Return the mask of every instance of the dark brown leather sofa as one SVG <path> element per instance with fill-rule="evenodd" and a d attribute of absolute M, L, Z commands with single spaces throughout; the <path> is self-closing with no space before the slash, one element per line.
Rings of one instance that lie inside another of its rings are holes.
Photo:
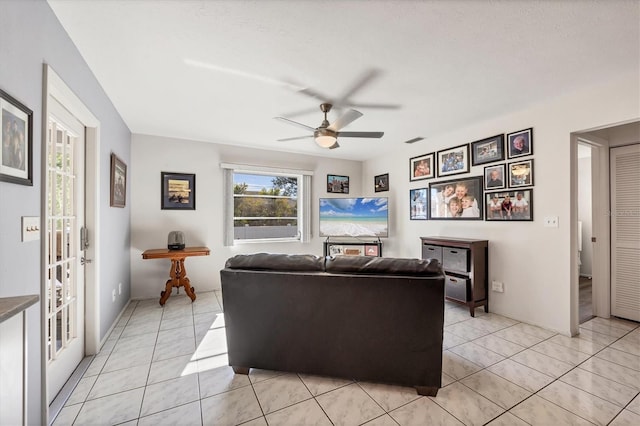
<path fill-rule="evenodd" d="M 342 256 L 323 258 L 314 256 L 258 253 L 250 255 L 237 255 L 227 260 L 225 267 L 220 273 L 223 299 L 229 362 L 236 373 L 248 374 L 250 368 L 256 368 L 319 375 L 416 387 L 419 394 L 435 396 L 441 384 L 444 307 L 444 277 L 436 260 L 380 258 L 376 257 Z"/>

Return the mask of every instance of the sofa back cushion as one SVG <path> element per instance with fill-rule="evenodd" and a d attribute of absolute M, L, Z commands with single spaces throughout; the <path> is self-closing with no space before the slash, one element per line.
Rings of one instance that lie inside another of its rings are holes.
<path fill-rule="evenodd" d="M 386 258 L 380 257 L 354 256 L 327 256 L 325 264 L 325 268 L 326 272 L 337 273 L 351 273 L 374 274 L 396 275 L 417 276 L 435 276 L 441 274 L 441 269 L 437 259 Z"/>
<path fill-rule="evenodd" d="M 228 259 L 225 264 L 225 268 L 234 269 L 257 270 L 289 271 L 298 272 L 311 271 L 320 272 L 324 271 L 324 259 L 315 255 L 301 254 L 284 254 L 262 253 L 237 255 Z"/>

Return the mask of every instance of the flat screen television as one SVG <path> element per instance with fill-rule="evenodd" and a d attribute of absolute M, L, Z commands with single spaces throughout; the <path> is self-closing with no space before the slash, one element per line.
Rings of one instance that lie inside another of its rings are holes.
<path fill-rule="evenodd" d="M 360 198 L 320 198 L 319 233 L 321 237 L 388 237 L 388 197 L 383 197 Z"/>

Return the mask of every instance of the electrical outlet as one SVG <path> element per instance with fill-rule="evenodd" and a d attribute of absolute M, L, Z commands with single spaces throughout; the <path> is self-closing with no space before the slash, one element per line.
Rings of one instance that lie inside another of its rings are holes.
<path fill-rule="evenodd" d="M 492 290 L 496 292 L 504 292 L 504 285 L 502 282 L 496 281 L 492 281 Z"/>
<path fill-rule="evenodd" d="M 119 283 L 118 288 L 118 295 L 121 295 L 122 293 L 122 283 Z"/>
<path fill-rule="evenodd" d="M 559 218 L 556 216 L 545 216 L 544 219 L 544 226 L 547 227 L 553 227 L 558 228 L 559 224 Z"/>
<path fill-rule="evenodd" d="M 112 291 L 112 302 L 115 302 L 116 298 L 116 291 L 114 288 Z"/>

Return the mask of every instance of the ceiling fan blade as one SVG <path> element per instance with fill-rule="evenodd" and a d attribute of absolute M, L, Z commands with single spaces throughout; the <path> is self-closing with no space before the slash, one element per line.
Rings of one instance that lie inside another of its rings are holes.
<path fill-rule="evenodd" d="M 301 110 L 292 111 L 285 113 L 281 114 L 284 116 L 290 117 L 294 117 L 311 114 L 316 114 L 318 110 L 317 106 L 312 108 L 300 109 Z"/>
<path fill-rule="evenodd" d="M 328 148 L 331 149 L 335 149 L 340 147 L 340 146 L 337 141 L 333 144 L 333 145 Z"/>
<path fill-rule="evenodd" d="M 294 137 L 279 139 L 276 141 L 289 141 L 296 140 L 313 138 L 313 135 L 307 135 L 309 136 L 304 136 Z"/>
<path fill-rule="evenodd" d="M 381 138 L 384 134 L 384 132 L 339 132 L 335 135 L 338 137 L 344 137 L 365 138 Z"/>
<path fill-rule="evenodd" d="M 282 117 L 273 117 L 277 120 L 283 121 L 283 122 L 297 126 L 313 132 L 314 130 L 315 132 L 315 128 L 306 125 L 289 119 Z"/>
<path fill-rule="evenodd" d="M 361 112 L 351 109 L 342 115 L 327 128 L 331 130 L 337 131 L 346 126 L 363 115 Z"/>
<path fill-rule="evenodd" d="M 349 105 L 356 108 L 375 109 L 400 109 L 402 105 L 394 104 L 384 104 L 368 103 L 370 104 L 364 103 L 359 103 L 355 104 L 356 103 Z"/>
<path fill-rule="evenodd" d="M 349 100 L 354 94 L 360 90 L 367 84 L 380 74 L 380 70 L 376 69 L 371 69 L 364 72 L 356 82 L 338 99 L 333 103 L 339 105 L 343 104 Z"/>

